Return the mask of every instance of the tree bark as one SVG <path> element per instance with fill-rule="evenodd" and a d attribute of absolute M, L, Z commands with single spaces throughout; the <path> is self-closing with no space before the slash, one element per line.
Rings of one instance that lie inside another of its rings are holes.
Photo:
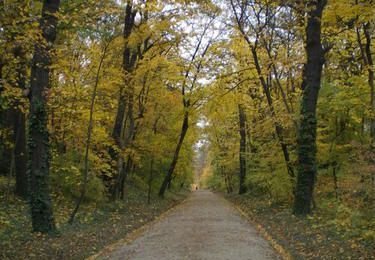
<path fill-rule="evenodd" d="M 154 174 L 154 157 L 155 156 L 151 155 L 150 170 L 149 178 L 148 183 L 148 203 L 149 205 L 151 201 L 152 183 L 154 179 L 153 172 Z M 158 117 L 154 120 L 152 131 L 153 129 L 153 134 L 156 135 L 157 133 L 157 126 L 158 122 L 160 119 L 160 117 Z M 156 104 L 155 107 L 155 111 L 157 107 L 157 105 Z"/>
<path fill-rule="evenodd" d="M 0 99 L 1 97 L 2 91 L 4 90 L 3 81 L 3 70 L 4 64 L 1 57 L 0 58 Z"/>
<path fill-rule="evenodd" d="M 0 176 L 5 175 L 6 171 L 6 164 L 3 162 L 4 158 L 4 148 L 5 150 L 4 140 L 1 140 L 0 147 Z M 3 84 L 3 68 L 4 66 L 1 55 L 0 57 L 0 105 L 2 102 L 2 93 L 4 89 Z M 3 119 L 4 115 L 3 110 L 0 106 L 0 128 L 4 129 Z"/>
<path fill-rule="evenodd" d="M 0 111 L 1 113 L 1 128 L 7 132 L 7 134 L 2 137 L 1 149 L 0 164 L 0 175 L 7 176 L 10 170 L 11 160 L 13 152 L 13 150 L 9 144 L 8 142 L 13 140 L 13 136 L 11 135 L 12 133 L 15 122 L 14 123 L 15 117 L 14 110 L 12 109 L 5 109 L 7 110 Z"/>
<path fill-rule="evenodd" d="M 126 102 L 128 98 L 128 109 L 132 109 L 128 112 L 128 116 L 133 113 L 132 108 L 133 106 L 132 101 L 133 89 L 131 85 L 131 74 L 137 61 L 137 52 L 128 46 L 128 41 L 133 29 L 137 12 L 136 10 L 133 10 L 132 1 L 128 1 L 125 10 L 124 30 L 123 37 L 125 41 L 125 45 L 123 55 L 123 62 L 122 66 L 126 81 L 124 86 L 120 89 L 120 94 L 114 126 L 112 133 L 112 137 L 120 151 L 125 150 L 126 142 L 124 139 L 124 135 L 126 124 Z M 113 199 L 115 200 L 120 198 L 120 192 L 119 190 L 126 173 L 125 165 L 123 155 L 111 148 L 109 152 L 112 161 L 116 163 L 116 169 L 115 170 L 116 174 L 110 186 L 110 191 Z"/>
<path fill-rule="evenodd" d="M 227 192 L 229 194 L 232 192 L 230 188 L 230 185 L 229 184 L 227 175 L 224 171 L 223 167 L 221 167 L 221 171 L 222 177 L 223 177 Z"/>
<path fill-rule="evenodd" d="M 153 177 L 154 179 L 153 175 L 154 167 L 154 159 L 152 156 L 150 164 L 150 170 L 148 182 L 148 188 L 147 199 L 147 203 L 150 204 L 151 202 L 151 196 Z"/>
<path fill-rule="evenodd" d="M 367 63 L 368 69 L 368 82 L 370 89 L 370 109 L 372 117 L 371 116 L 370 125 L 370 130 L 372 141 L 374 141 L 375 139 L 375 117 L 374 119 L 375 113 L 375 99 L 374 78 L 374 71 L 373 69 L 374 65 L 371 50 L 371 43 L 370 26 L 371 26 L 370 22 L 369 22 L 364 25 L 364 32 L 366 40 L 366 44 L 365 49 Z"/>
<path fill-rule="evenodd" d="M 240 164 L 239 185 L 239 194 L 244 194 L 246 191 L 245 178 L 246 180 L 246 115 L 243 107 L 240 103 L 238 106 L 239 112 L 239 120 L 240 130 L 239 128 L 240 136 L 240 151 L 239 158 Z"/>
<path fill-rule="evenodd" d="M 50 158 L 49 141 L 47 125 L 48 116 L 47 111 L 47 101 L 48 89 L 50 86 L 50 71 L 49 67 L 51 64 L 50 49 L 55 40 L 57 32 L 57 17 L 55 16 L 60 6 L 60 0 L 43 0 L 42 17 L 40 21 L 40 28 L 42 32 L 43 39 L 48 44 L 40 43 L 35 46 L 35 51 L 31 68 L 31 87 L 30 100 L 29 133 L 28 139 L 29 149 L 29 174 L 30 200 L 32 221 L 33 231 L 38 232 L 47 233 L 55 230 L 55 224 L 53 214 L 52 205 L 49 192 L 49 168 Z"/>
<path fill-rule="evenodd" d="M 319 0 L 317 1 L 309 1 L 307 6 L 308 10 L 307 24 L 305 29 L 306 35 L 306 44 L 305 48 L 307 59 L 303 72 L 303 77 L 302 88 L 303 92 L 300 113 L 300 125 L 298 131 L 297 143 L 298 161 L 298 171 L 297 184 L 295 194 L 294 208 L 293 208 L 295 215 L 306 215 L 311 213 L 312 207 L 314 185 L 317 172 L 316 157 L 317 148 L 316 145 L 316 138 L 317 124 L 316 111 L 321 81 L 322 69 L 324 62 L 324 51 L 321 42 L 321 20 L 324 8 L 327 4 L 327 0 Z"/>
<path fill-rule="evenodd" d="M 124 130 L 124 135 L 123 139 L 124 141 L 124 145 L 123 149 L 127 146 L 129 146 L 135 138 L 135 130 L 134 107 L 134 88 L 131 84 L 129 87 L 129 92 L 128 105 L 127 116 L 129 124 L 125 132 Z M 125 194 L 124 191 L 126 178 L 133 167 L 134 166 L 133 161 L 133 155 L 130 153 L 127 158 L 127 161 L 125 167 L 121 168 L 119 173 L 118 173 L 120 177 L 120 181 L 116 184 L 118 188 L 119 193 L 118 198 L 124 199 Z"/>
<path fill-rule="evenodd" d="M 171 182 L 174 170 L 177 163 L 180 151 L 189 126 L 189 113 L 190 112 L 186 111 L 184 113 L 184 117 L 180 135 L 179 140 L 176 147 L 173 158 L 166 176 L 165 177 L 163 182 L 159 191 L 159 196 L 163 198 L 169 183 Z"/>
<path fill-rule="evenodd" d="M 133 168 L 134 164 L 133 163 L 133 159 L 131 155 L 129 154 L 127 158 L 127 161 L 122 170 L 122 171 L 119 176 L 120 176 L 120 181 L 117 183 L 118 191 L 116 199 L 124 199 L 125 197 L 125 183 L 127 178 L 129 174 Z"/>
<path fill-rule="evenodd" d="M 128 74 L 132 72 L 136 61 L 136 54 L 134 54 L 132 50 L 128 45 L 128 41 L 131 34 L 134 26 L 135 18 L 137 12 L 133 10 L 132 6 L 131 1 L 128 1 L 125 12 L 124 28 L 123 37 L 125 41 L 125 45 L 123 55 L 123 62 L 122 66 L 127 80 L 126 84 L 130 84 Z M 128 96 L 124 92 L 125 88 L 121 88 L 120 91 L 119 103 L 116 115 L 114 127 L 112 132 L 112 136 L 114 139 L 117 145 L 120 145 L 122 135 L 123 131 L 123 126 L 125 118 L 126 102 L 126 98 Z"/>
<path fill-rule="evenodd" d="M 2 139 L 0 145 L 0 176 L 4 175 L 5 176 L 8 171 L 8 167 L 9 163 L 8 162 L 10 157 L 5 155 L 6 150 L 5 140 Z M 1 105 L 2 97 L 2 93 L 4 89 L 3 82 L 3 74 L 4 60 L 3 62 L 1 55 L 0 58 L 0 103 Z M 0 126 L 3 130 L 6 126 L 4 122 L 5 118 L 5 114 L 2 108 L 0 106 Z"/>

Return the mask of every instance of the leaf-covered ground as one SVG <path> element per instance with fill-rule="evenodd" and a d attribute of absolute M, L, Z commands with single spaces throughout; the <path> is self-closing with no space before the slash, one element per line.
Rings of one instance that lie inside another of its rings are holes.
<path fill-rule="evenodd" d="M 336 225 L 333 225 L 326 219 L 319 217 L 319 210 L 312 216 L 305 219 L 296 217 L 291 213 L 290 206 L 270 204 L 269 200 L 265 197 L 257 196 L 247 194 L 243 196 L 235 195 L 227 195 L 226 197 L 243 211 L 250 217 L 252 221 L 263 227 L 269 235 L 291 255 L 295 259 L 375 259 L 375 245 L 372 241 L 351 237 L 345 231 L 337 229 Z"/>
<path fill-rule="evenodd" d="M 126 201 L 101 205 L 86 204 L 82 207 L 74 225 L 66 224 L 73 205 L 72 201 L 69 202 L 54 194 L 55 216 L 58 227 L 58 234 L 52 236 L 48 236 L 36 233 L 31 233 L 31 226 L 28 206 L 24 201 L 11 197 L 5 199 L 4 195 L 0 195 L 0 242 L 0 259 L 82 259 L 99 251 L 104 247 L 124 237 L 132 231 L 142 226 L 181 201 L 187 196 L 187 192 L 172 193 L 168 193 L 164 200 L 154 198 L 149 206 L 147 200 L 144 193 L 134 189 L 129 191 Z"/>

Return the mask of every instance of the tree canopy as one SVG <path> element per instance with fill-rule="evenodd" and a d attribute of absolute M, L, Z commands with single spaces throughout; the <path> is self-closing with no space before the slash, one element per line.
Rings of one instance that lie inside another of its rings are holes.
<path fill-rule="evenodd" d="M 188 0 L 117 0 L 89 1 L 52 0 L 38 1 L 0 0 L 0 170 L 2 190 L 8 195 L 15 191 L 16 196 L 29 200 L 33 231 L 50 233 L 57 229 L 53 212 L 58 206 L 53 203 L 57 194 L 61 194 L 69 203 L 69 221 L 73 224 L 76 214 L 86 214 L 79 206 L 89 203 L 110 203 L 127 199 L 129 187 L 135 187 L 148 195 L 148 202 L 157 194 L 162 198 L 167 191 L 196 185 L 226 192 L 267 196 L 270 202 L 286 204 L 296 216 L 306 216 L 323 209 L 339 218 L 342 207 L 361 217 L 356 236 L 375 238 L 374 202 L 375 198 L 375 107 L 374 72 L 375 3 L 371 0 L 247 0 Z M 338 222 L 337 226 L 350 225 Z"/>

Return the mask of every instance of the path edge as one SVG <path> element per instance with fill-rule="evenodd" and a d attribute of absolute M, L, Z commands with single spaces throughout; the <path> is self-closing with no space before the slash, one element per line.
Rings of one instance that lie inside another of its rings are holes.
<path fill-rule="evenodd" d="M 246 212 L 239 206 L 234 203 L 221 194 L 218 194 L 219 196 L 237 210 L 244 219 L 253 226 L 255 227 L 258 232 L 265 240 L 269 242 L 273 249 L 280 255 L 283 260 L 292 260 L 294 259 L 288 250 L 287 250 L 272 237 L 269 233 L 259 222 L 255 220 L 254 214 Z"/>
<path fill-rule="evenodd" d="M 191 193 L 187 197 L 170 208 L 156 217 L 152 220 L 144 225 L 132 231 L 123 238 L 119 240 L 104 247 L 104 248 L 94 255 L 85 258 L 85 260 L 96 260 L 100 257 L 104 255 L 112 252 L 117 249 L 121 246 L 127 245 L 138 238 L 143 234 L 144 234 L 146 230 L 155 224 L 163 219 L 168 215 L 170 214 L 178 208 L 185 204 L 187 200 L 191 197 Z"/>

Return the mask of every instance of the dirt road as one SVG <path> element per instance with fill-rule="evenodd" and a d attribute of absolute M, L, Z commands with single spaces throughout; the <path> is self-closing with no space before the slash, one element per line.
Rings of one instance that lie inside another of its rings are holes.
<path fill-rule="evenodd" d="M 207 260 L 211 259 L 215 260 L 222 259 L 234 260 L 239 259 L 252 259 L 256 260 L 271 259 L 279 259 L 267 242 L 257 234 L 256 230 L 245 220 L 241 216 L 230 204 L 223 199 L 209 191 L 197 191 L 186 201 L 164 217 L 163 219 L 152 225 L 141 235 L 136 239 L 128 244 L 124 245 L 120 245 L 114 250 L 98 257 L 97 259 L 133 259 L 146 260 L 150 259 L 161 260 L 180 259 Z"/>

